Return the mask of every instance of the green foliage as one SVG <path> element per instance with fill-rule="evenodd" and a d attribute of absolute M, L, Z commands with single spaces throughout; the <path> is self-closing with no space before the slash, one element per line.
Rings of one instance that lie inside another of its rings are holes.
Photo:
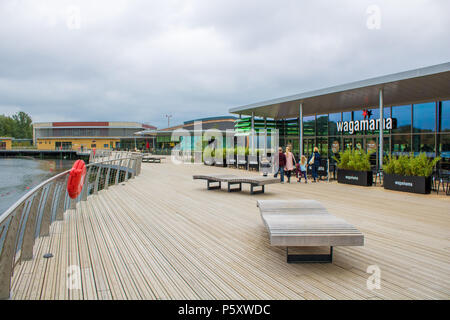
<path fill-rule="evenodd" d="M 370 171 L 371 168 L 370 163 L 370 156 L 372 152 L 367 152 L 359 150 L 351 150 L 349 149 L 339 153 L 339 158 L 333 156 L 334 160 L 336 160 L 338 168 L 346 170 L 365 171 Z"/>
<path fill-rule="evenodd" d="M 33 137 L 32 128 L 32 120 L 30 116 L 26 113 L 21 111 L 17 113 L 10 117 L 4 115 L 0 115 L 0 136 L 4 136 L 11 137 L 18 139 L 30 139 Z"/>
<path fill-rule="evenodd" d="M 425 153 L 421 153 L 415 157 L 412 153 L 408 156 L 404 155 L 403 156 L 395 157 L 390 156 L 385 158 L 385 163 L 383 167 L 384 172 L 388 174 L 393 174 L 407 176 L 422 176 L 427 177 L 432 174 L 433 168 L 436 164 L 442 158 L 438 157 L 433 159 L 428 159 Z"/>

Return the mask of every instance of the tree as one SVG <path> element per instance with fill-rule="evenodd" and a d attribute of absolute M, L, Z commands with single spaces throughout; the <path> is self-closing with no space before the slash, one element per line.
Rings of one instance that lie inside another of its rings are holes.
<path fill-rule="evenodd" d="M 33 135 L 32 124 L 32 118 L 26 113 L 21 111 L 10 117 L 4 115 L 0 115 L 0 136 L 6 136 L 15 138 L 20 139 L 31 139 Z"/>

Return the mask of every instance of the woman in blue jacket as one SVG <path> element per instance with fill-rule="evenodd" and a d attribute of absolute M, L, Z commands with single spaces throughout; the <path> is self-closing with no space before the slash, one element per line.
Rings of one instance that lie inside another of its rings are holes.
<path fill-rule="evenodd" d="M 316 182 L 317 177 L 318 179 L 317 170 L 320 165 L 320 163 L 321 157 L 319 151 L 317 147 L 314 147 L 314 151 L 308 162 L 311 165 L 313 181 Z"/>

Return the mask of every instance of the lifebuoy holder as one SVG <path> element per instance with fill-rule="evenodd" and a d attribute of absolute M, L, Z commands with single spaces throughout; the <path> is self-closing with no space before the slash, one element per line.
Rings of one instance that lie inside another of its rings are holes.
<path fill-rule="evenodd" d="M 80 194 L 82 190 L 84 184 L 86 173 L 86 166 L 83 160 L 77 160 L 70 171 L 67 186 L 67 191 L 69 195 L 70 198 L 73 199 L 77 198 Z"/>

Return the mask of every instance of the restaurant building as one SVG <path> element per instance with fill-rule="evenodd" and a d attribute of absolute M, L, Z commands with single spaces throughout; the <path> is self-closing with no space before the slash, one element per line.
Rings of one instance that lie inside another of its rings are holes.
<path fill-rule="evenodd" d="M 444 163 L 450 163 L 450 62 L 438 65 L 384 76 L 266 101 L 230 109 L 230 113 L 239 115 L 240 119 L 236 121 L 236 130 L 241 133 L 273 128 L 279 129 L 279 144 L 284 147 L 290 145 L 297 154 L 311 154 L 315 145 L 323 156 L 330 159 L 338 152 L 350 148 L 374 151 L 374 160 L 378 166 L 382 160 L 380 149 L 384 155 L 391 154 L 396 155 L 425 152 L 429 157 L 441 156 Z"/>
<path fill-rule="evenodd" d="M 147 143 L 146 139 L 133 134 L 143 130 L 156 130 L 156 127 L 146 124 L 135 122 L 104 122 L 92 121 L 90 122 L 47 122 L 33 123 L 33 137 L 34 143 L 39 150 L 84 150 L 96 148 L 97 149 L 130 149 L 139 148 Z"/>

